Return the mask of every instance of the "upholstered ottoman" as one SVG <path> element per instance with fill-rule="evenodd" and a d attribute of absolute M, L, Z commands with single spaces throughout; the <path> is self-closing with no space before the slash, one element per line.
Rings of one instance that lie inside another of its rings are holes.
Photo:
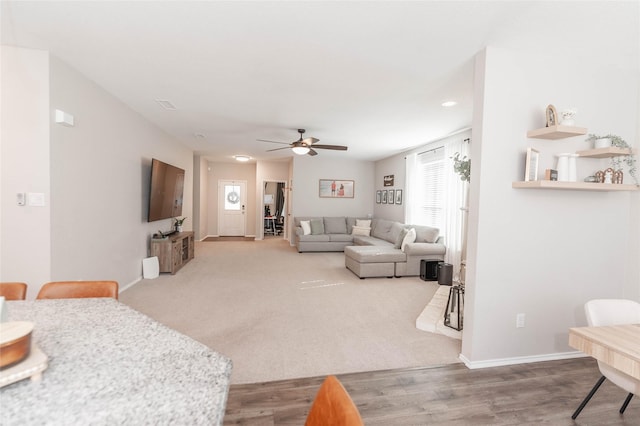
<path fill-rule="evenodd" d="M 345 260 L 345 266 L 359 277 L 363 279 L 367 277 L 387 277 L 392 278 L 395 274 L 395 262 L 406 262 L 406 255 L 400 250 L 392 247 L 378 246 L 348 246 L 344 248 Z"/>

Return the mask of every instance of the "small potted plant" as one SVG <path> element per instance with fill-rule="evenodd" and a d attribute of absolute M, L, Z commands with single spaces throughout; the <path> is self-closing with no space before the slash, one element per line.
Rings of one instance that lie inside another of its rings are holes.
<path fill-rule="evenodd" d="M 470 182 L 470 159 L 468 159 L 466 155 L 460 158 L 460 153 L 456 152 L 452 158 L 454 162 L 454 170 L 460 177 L 462 181 Z"/>
<path fill-rule="evenodd" d="M 186 217 L 182 218 L 175 218 L 174 221 L 174 227 L 177 233 L 178 232 L 182 232 L 182 226 L 184 222 L 186 219 Z"/>
<path fill-rule="evenodd" d="M 574 108 L 569 108 L 565 110 L 564 110 L 560 113 L 562 118 L 561 122 L 560 123 L 561 125 L 570 126 L 574 126 L 575 124 L 574 118 L 578 111 Z"/>
<path fill-rule="evenodd" d="M 590 142 L 594 142 L 594 147 L 599 148 L 605 146 L 598 146 L 598 141 L 610 141 L 610 146 L 629 150 L 629 154 L 616 156 L 611 157 L 611 167 L 616 171 L 622 169 L 623 162 L 628 168 L 628 173 L 634 180 L 636 185 L 640 186 L 640 182 L 638 181 L 637 172 L 636 159 L 630 145 L 623 139 L 620 136 L 609 134 L 605 136 L 601 136 L 593 134 L 589 134 L 589 136 L 586 140 Z"/>

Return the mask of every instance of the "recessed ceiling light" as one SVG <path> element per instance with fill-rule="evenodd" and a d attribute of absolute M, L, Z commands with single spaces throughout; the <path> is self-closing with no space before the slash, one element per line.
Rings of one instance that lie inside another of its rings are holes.
<path fill-rule="evenodd" d="M 441 104 L 444 107 L 451 107 L 456 105 L 458 103 L 455 101 L 446 101 Z"/>
<path fill-rule="evenodd" d="M 244 162 L 248 162 L 251 158 L 251 157 L 244 155 L 236 155 L 233 157 L 237 160 L 236 161 Z"/>
<path fill-rule="evenodd" d="M 177 110 L 176 106 L 172 104 L 172 102 L 168 100 L 162 99 L 156 99 L 155 101 L 163 108 L 167 110 Z"/>

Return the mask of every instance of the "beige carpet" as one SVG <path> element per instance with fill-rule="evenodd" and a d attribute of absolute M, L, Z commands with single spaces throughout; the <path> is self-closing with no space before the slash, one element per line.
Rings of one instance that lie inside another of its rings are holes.
<path fill-rule="evenodd" d="M 121 293 L 120 301 L 230 357 L 234 364 L 232 384 L 249 383 L 341 373 L 457 363 L 461 341 L 416 329 L 416 320 L 439 287 L 436 283 L 422 281 L 417 277 L 359 279 L 345 267 L 343 253 L 299 253 L 281 238 L 260 241 L 196 242 L 196 257 L 175 275 L 162 274 L 159 278 L 143 281 Z"/>

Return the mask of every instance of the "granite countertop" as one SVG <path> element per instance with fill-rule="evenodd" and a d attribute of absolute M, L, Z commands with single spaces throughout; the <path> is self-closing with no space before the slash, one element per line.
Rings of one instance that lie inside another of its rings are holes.
<path fill-rule="evenodd" d="M 49 357 L 49 364 L 40 382 L 23 380 L 0 389 L 0 425 L 48 424 L 53 425 L 124 424 L 128 425 L 147 424 L 222 424 L 232 366 L 231 360 L 196 341 L 151 319 L 114 299 L 102 298 L 98 299 L 67 299 L 7 302 L 10 321 L 31 321 L 35 323 L 32 340 Z"/>

